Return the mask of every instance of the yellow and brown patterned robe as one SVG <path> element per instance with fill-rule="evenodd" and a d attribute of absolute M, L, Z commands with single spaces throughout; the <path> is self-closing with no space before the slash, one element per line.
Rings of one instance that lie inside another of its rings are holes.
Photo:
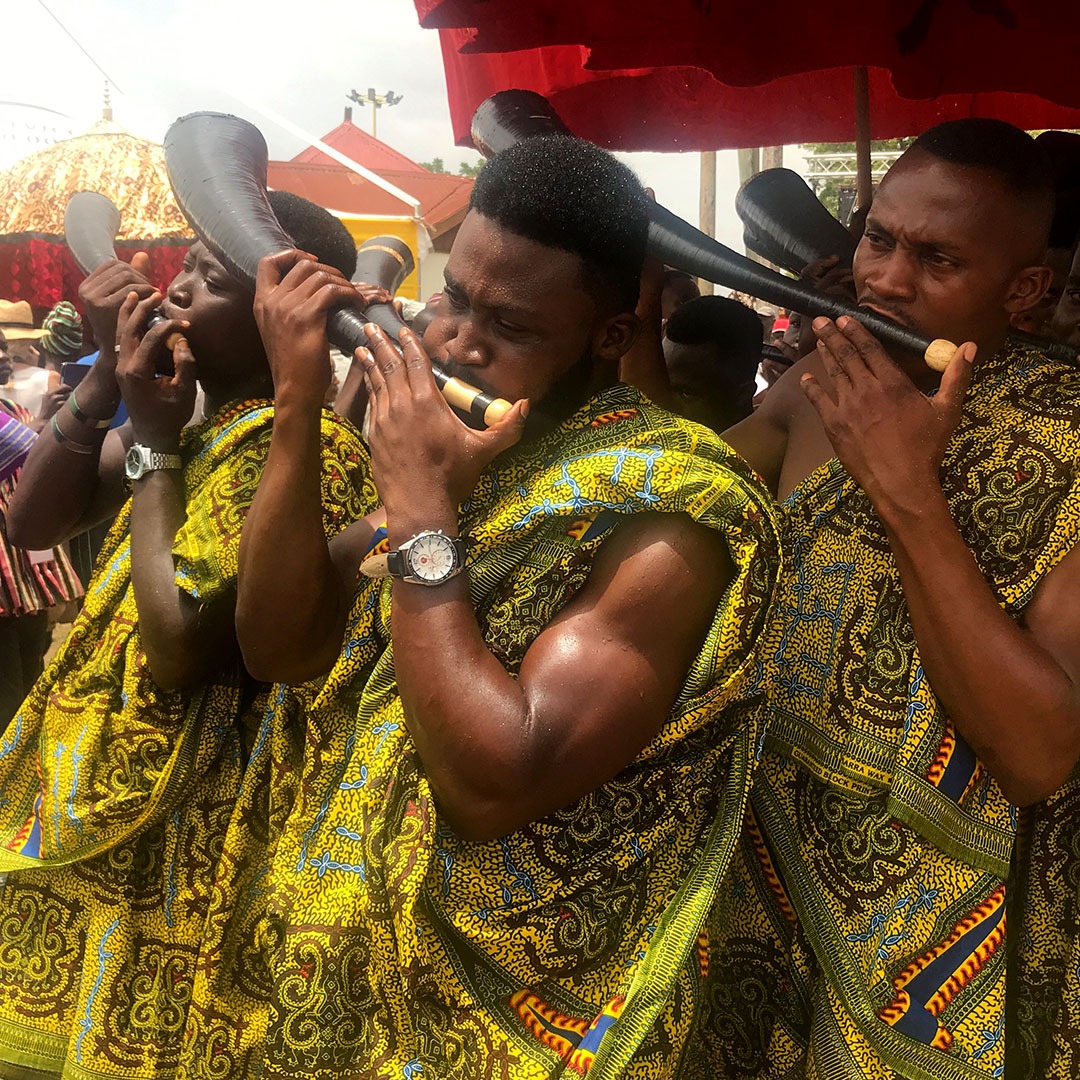
<path fill-rule="evenodd" d="M 1018 813 L 953 726 L 925 676 L 889 542 L 868 498 L 834 458 L 810 475 L 783 506 L 782 520 L 792 557 L 762 653 L 769 710 L 766 739 L 739 858 L 713 915 L 713 961 L 728 973 L 711 988 L 706 1029 L 711 1052 L 701 1077 L 904 1077 L 913 1080 L 989 1080 L 1003 1075 L 1009 1043 L 1008 1080 L 1077 1075 L 1076 857 L 1048 842 L 1068 830 L 1059 812 L 1071 805 L 1064 794 L 1032 812 L 1040 826 L 1025 856 L 1017 850 Z M 941 477 L 954 519 L 1005 611 L 1019 617 L 1040 582 L 1080 539 L 1080 371 L 1014 347 L 977 365 L 962 417 L 946 454 Z M 1025 1031 L 1006 1033 L 1006 911 L 1010 922 L 1010 1002 L 1019 1002 Z M 1037 1003 L 1061 1000 L 1067 976 L 1072 989 L 1058 1013 L 1050 1015 Z M 1023 1044 L 1046 1057 L 1031 1068 L 1019 1057 Z M 1061 1046 L 1052 1048 L 1047 1030 L 1056 1024 Z M 1059 1051 L 1066 1055 L 1053 1070 L 1045 1063 Z M 1025 900 L 1014 886 L 1031 876 Z"/>
<path fill-rule="evenodd" d="M 237 656 L 225 656 L 213 680 L 185 692 L 168 692 L 155 686 L 142 648 L 130 571 L 129 513 L 125 507 L 110 532 L 80 614 L 62 648 L 0 739 L 0 871 L 8 872 L 0 894 L 0 1077 L 16 1066 L 64 1077 L 174 1077 L 184 1049 L 202 1055 L 205 1076 L 248 1075 L 219 1069 L 223 1059 L 213 1043 L 190 1050 L 188 1013 L 206 997 L 205 982 L 226 962 L 214 951 L 222 890 L 237 870 L 231 853 L 222 864 L 226 831 L 248 833 L 239 844 L 262 852 L 267 825 L 265 813 L 235 813 L 251 739 L 266 707 L 266 687 L 247 679 Z M 273 410 L 268 402 L 244 402 L 229 407 L 184 433 L 182 448 L 187 517 L 173 544 L 178 586 L 202 601 L 235 588 L 239 537 L 269 447 Z M 323 423 L 323 505 L 328 536 L 373 506 L 364 448 L 351 426 L 325 411 Z M 282 552 L 282 573 L 297 572 Z"/>
<path fill-rule="evenodd" d="M 265 1075 L 301 1078 L 532 1078 L 576 1075 L 658 1077 L 673 1075 L 692 1031 L 706 976 L 698 935 L 739 833 L 760 724 L 753 645 L 768 613 L 779 566 L 779 543 L 771 500 L 754 476 L 713 433 L 656 409 L 628 387 L 614 387 L 551 434 L 502 458 L 484 475 L 462 515 L 471 590 L 485 640 L 511 673 L 517 671 L 528 646 L 586 580 L 594 554 L 621 513 L 685 513 L 724 535 L 736 573 L 670 717 L 646 749 L 617 776 L 574 804 L 492 843 L 464 843 L 442 823 L 408 732 L 394 678 L 388 581 L 359 584 L 340 659 L 324 684 L 297 692 L 278 689 L 251 763 L 273 772 L 291 743 L 297 788 L 270 796 L 280 831 L 259 882 L 268 902 L 264 921 L 240 937 L 259 941 L 262 963 L 248 967 L 264 984 L 268 1007 Z"/>

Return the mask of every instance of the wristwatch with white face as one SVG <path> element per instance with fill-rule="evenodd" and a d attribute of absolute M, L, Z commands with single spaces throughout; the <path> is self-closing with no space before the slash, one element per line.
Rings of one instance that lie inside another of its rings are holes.
<path fill-rule="evenodd" d="M 125 458 L 125 475 L 129 481 L 134 481 L 139 479 L 150 472 L 160 470 L 178 470 L 182 468 L 182 458 L 178 455 L 158 453 L 153 451 L 148 447 L 135 442 L 129 449 Z"/>
<path fill-rule="evenodd" d="M 395 551 L 371 556 L 361 564 L 360 570 L 365 576 L 373 578 L 392 576 L 407 582 L 429 586 L 436 586 L 458 575 L 464 567 L 466 546 L 464 540 L 448 536 L 440 531 L 426 531 L 413 536 Z"/>

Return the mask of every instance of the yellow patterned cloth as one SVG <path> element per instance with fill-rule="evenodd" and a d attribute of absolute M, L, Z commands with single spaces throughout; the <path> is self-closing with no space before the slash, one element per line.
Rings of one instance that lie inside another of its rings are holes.
<path fill-rule="evenodd" d="M 214 1076 L 214 1047 L 190 1047 L 187 1015 L 206 997 L 205 981 L 222 962 L 212 949 L 223 844 L 228 830 L 250 829 L 249 845 L 265 841 L 265 816 L 233 819 L 245 771 L 245 731 L 256 731 L 266 705 L 266 687 L 248 679 L 237 655 L 226 655 L 211 681 L 187 692 L 166 692 L 154 684 L 141 643 L 131 575 L 128 506 L 110 532 L 72 632 L 0 740 L 0 870 L 8 871 L 0 895 L 0 1076 L 19 1075 L 19 1066 L 63 1077 L 174 1077 L 183 1052 L 202 1055 Z M 202 601 L 234 588 L 241 529 L 269 448 L 273 411 L 268 402 L 244 402 L 229 407 L 184 433 L 182 449 L 187 517 L 173 544 L 178 586 Z M 352 426 L 326 411 L 323 421 L 323 507 L 328 537 L 374 504 L 363 447 Z"/>
<path fill-rule="evenodd" d="M 299 788 L 271 796 L 271 812 L 283 825 L 265 864 L 266 916 L 259 930 L 269 1021 L 264 1074 L 300 1078 L 533 1078 L 576 1075 L 661 1077 L 673 1074 L 691 1033 L 704 980 L 699 932 L 739 833 L 760 722 L 753 645 L 766 619 L 779 567 L 779 541 L 771 499 L 743 463 L 711 433 L 654 407 L 628 387 L 614 387 L 593 401 L 553 433 L 502 458 L 483 477 L 462 515 L 471 592 L 485 641 L 510 672 L 515 674 L 529 645 L 586 580 L 595 553 L 622 513 L 685 513 L 724 536 L 736 573 L 670 716 L 651 743 L 621 773 L 579 802 L 491 843 L 464 843 L 442 823 L 405 723 L 393 672 L 389 582 L 360 582 L 340 658 L 324 684 L 295 693 L 278 687 L 248 773 L 277 771 L 291 741 Z"/>
<path fill-rule="evenodd" d="M 738 863 L 713 915 L 713 961 L 728 973 L 708 1003 L 713 1077 L 905 1077 L 914 1080 L 987 1080 L 1001 1076 L 1018 1040 L 1006 1039 L 1006 919 L 1018 916 L 1010 871 L 1018 830 L 1018 813 L 955 729 L 926 678 L 887 536 L 867 496 L 833 459 L 810 475 L 783 506 L 783 524 L 792 556 L 763 652 L 770 719 Z M 977 366 L 961 420 L 947 451 L 941 477 L 955 522 L 1004 610 L 1018 617 L 1043 577 L 1072 549 L 1080 534 L 1080 371 L 1013 347 Z M 1066 901 L 1075 921 L 1076 866 L 1062 875 L 1067 859 L 1044 848 L 1030 868 L 1046 883 L 1040 898 L 1025 911 L 1016 943 L 1034 950 L 1028 967 L 1012 967 L 1018 999 L 1059 992 L 1053 981 L 1026 987 L 1057 933 L 1053 898 Z M 1075 1055 L 1063 1072 L 1032 1071 L 1010 1059 L 1008 1080 L 1078 1074 Z M 1045 1045 L 1051 1018 L 1043 1016 L 1028 1034 Z M 1075 970 L 1073 1000 L 1063 1014 L 1076 1018 Z"/>

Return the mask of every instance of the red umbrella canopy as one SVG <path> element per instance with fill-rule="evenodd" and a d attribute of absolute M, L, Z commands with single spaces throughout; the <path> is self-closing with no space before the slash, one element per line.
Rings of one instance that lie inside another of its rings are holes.
<path fill-rule="evenodd" d="M 945 119 L 992 115 L 1026 128 L 1080 127 L 1080 83 L 1073 74 L 1080 35 L 1080 8 L 1063 11 L 1013 0 L 900 0 L 864 6 L 854 15 L 847 0 L 821 0 L 817 3 L 765 0 L 737 9 L 706 0 L 669 0 L 661 5 L 641 0 L 600 0 L 571 6 L 560 0 L 414 0 L 423 25 L 440 29 L 455 138 L 466 146 L 471 115 L 482 99 L 508 86 L 532 89 L 547 97 L 574 132 L 610 147 L 623 149 L 686 150 L 851 139 L 855 128 L 851 66 L 869 66 L 871 133 L 880 138 L 914 134 Z"/>

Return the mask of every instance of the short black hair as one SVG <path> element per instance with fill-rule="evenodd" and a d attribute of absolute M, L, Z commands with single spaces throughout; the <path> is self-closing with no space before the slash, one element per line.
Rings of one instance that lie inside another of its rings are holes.
<path fill-rule="evenodd" d="M 1045 228 L 1048 235 L 1054 210 L 1054 174 L 1051 160 L 1044 147 L 1024 131 L 1004 121 L 988 118 L 967 118 L 941 123 L 927 130 L 912 143 L 908 151 L 921 150 L 951 164 L 985 169 L 999 175 L 1006 186 L 1033 215 L 1045 219 Z"/>
<path fill-rule="evenodd" d="M 350 233 L 341 221 L 323 208 L 308 200 L 286 191 L 274 190 L 268 192 L 268 199 L 279 222 L 298 248 L 316 257 L 320 263 L 338 268 L 347 278 L 351 278 L 356 266 L 356 245 Z"/>
<path fill-rule="evenodd" d="M 671 315 L 666 327 L 666 338 L 678 344 L 692 345 L 713 344 L 726 357 L 730 357 L 734 362 L 733 367 L 741 367 L 753 372 L 760 362 L 762 345 L 762 324 L 757 314 L 744 304 L 728 298 L 712 296 L 704 296 L 685 302 Z"/>
<path fill-rule="evenodd" d="M 580 256 L 585 267 L 585 287 L 605 303 L 612 303 L 621 311 L 632 311 L 637 303 L 648 228 L 648 198 L 636 174 L 609 153 L 586 141 L 564 135 L 547 135 L 524 139 L 490 159 L 475 181 L 469 207 L 509 231 L 533 241 Z"/>

